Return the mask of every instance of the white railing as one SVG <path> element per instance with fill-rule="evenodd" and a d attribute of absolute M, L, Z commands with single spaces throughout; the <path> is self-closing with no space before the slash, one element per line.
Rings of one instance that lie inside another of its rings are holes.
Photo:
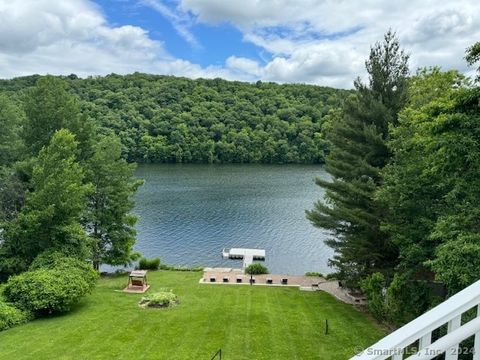
<path fill-rule="evenodd" d="M 468 352 L 473 354 L 473 360 L 480 360 L 480 281 L 477 282 L 451 297 L 444 302 L 392 333 L 349 360 L 383 360 L 387 359 L 398 360 L 427 360 L 432 359 L 441 354 L 445 353 L 445 360 L 457 360 L 460 353 Z M 447 323 L 447 334 L 441 337 L 432 343 L 432 332 Z M 462 324 L 462 314 L 475 307 L 477 311 L 477 317 L 472 320 Z M 460 343 L 471 336 L 475 336 L 474 349 L 464 349 L 458 347 Z M 416 347 L 416 353 L 412 354 L 412 347 Z"/>

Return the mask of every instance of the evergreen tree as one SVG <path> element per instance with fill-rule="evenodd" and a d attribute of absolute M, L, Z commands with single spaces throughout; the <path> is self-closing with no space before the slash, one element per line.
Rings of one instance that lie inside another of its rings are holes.
<path fill-rule="evenodd" d="M 84 172 L 77 160 L 78 148 L 74 135 L 67 130 L 63 129 L 55 133 L 49 145 L 41 150 L 36 164 L 33 170 L 32 182 L 33 190 L 27 197 L 25 205 L 18 217 L 6 227 L 5 242 L 1 248 L 3 260 L 0 264 L 0 272 L 5 273 L 17 272 L 25 269 L 37 255 L 47 250 L 64 252 L 67 256 L 73 256 L 85 259 L 89 254 L 89 247 L 86 234 L 80 222 L 85 211 L 86 197 L 92 187 L 84 184 Z"/>
<path fill-rule="evenodd" d="M 94 268 L 98 269 L 100 264 L 104 263 L 112 265 L 124 265 L 132 260 L 132 249 L 135 242 L 136 232 L 134 228 L 137 218 L 129 212 L 134 208 L 133 195 L 142 182 L 134 177 L 135 165 L 127 163 L 121 156 L 121 144 L 116 136 L 102 138 L 95 147 L 94 156 L 87 162 L 87 180 L 93 184 L 94 189 L 88 199 L 88 209 L 86 219 L 86 226 L 92 240 L 93 252 L 92 256 Z"/>
<path fill-rule="evenodd" d="M 313 210 L 307 212 L 307 217 L 315 226 L 330 230 L 334 237 L 326 242 L 336 251 L 330 262 L 336 269 L 339 277 L 347 281 L 350 286 L 357 286 L 360 279 L 375 271 L 391 268 L 397 256 L 397 251 L 380 227 L 381 221 L 385 214 L 385 209 L 374 197 L 376 190 L 382 182 L 380 171 L 390 159 L 390 154 L 386 145 L 389 125 L 397 123 L 397 113 L 404 105 L 406 98 L 408 67 L 408 57 L 401 49 L 394 33 L 390 31 L 385 34 L 384 43 L 378 43 L 372 47 L 369 58 L 366 62 L 366 68 L 369 75 L 369 84 L 364 86 L 359 79 L 355 81 L 356 93 L 347 99 L 344 105 L 341 118 L 332 125 L 330 136 L 331 151 L 326 162 L 326 169 L 332 176 L 332 181 L 316 180 L 317 184 L 326 190 L 325 201 L 317 202 Z"/>

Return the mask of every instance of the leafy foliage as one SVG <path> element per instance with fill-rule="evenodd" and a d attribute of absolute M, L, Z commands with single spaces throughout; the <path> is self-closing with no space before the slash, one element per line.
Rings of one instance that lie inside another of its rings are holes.
<path fill-rule="evenodd" d="M 19 158 L 22 144 L 20 140 L 19 131 L 20 127 L 19 125 L 22 115 L 19 109 L 4 95 L 0 93 L 0 168 L 11 164 Z"/>
<path fill-rule="evenodd" d="M 5 243 L 2 247 L 7 256 L 12 256 L 18 259 L 17 269 L 25 269 L 37 255 L 47 250 L 52 251 L 58 250 L 81 258 L 86 258 L 88 251 L 87 237 L 81 226 L 80 221 L 86 206 L 85 198 L 91 189 L 90 185 L 83 183 L 84 173 L 82 168 L 76 159 L 77 149 L 77 143 L 73 135 L 67 130 L 58 130 L 53 137 L 48 147 L 43 148 L 39 155 L 38 160 L 33 170 L 33 175 L 31 181 L 34 191 L 28 194 L 25 205 L 17 218 L 6 226 Z"/>
<path fill-rule="evenodd" d="M 21 85 L 10 95 L 25 112 L 25 117 L 2 95 L 0 99 L 0 122 L 11 127 L 4 135 L 12 140 L 5 148 L 5 167 L 0 162 L 0 225 L 2 229 L 0 241 L 0 279 L 26 270 L 31 261 L 39 254 L 45 251 L 59 251 L 67 255 L 92 260 L 97 269 L 102 262 L 114 265 L 128 263 L 137 257 L 132 251 L 136 233 L 134 229 L 136 217 L 130 214 L 133 204 L 132 195 L 141 183 L 133 177 L 134 167 L 121 158 L 121 144 L 114 135 L 100 136 L 96 134 L 93 122 L 86 114 L 81 112 L 80 101 L 72 94 L 66 91 L 66 81 L 48 75 L 47 77 L 32 77 L 36 82 L 17 80 Z M 24 146 L 17 146 L 18 132 Z M 27 86 L 20 95 L 16 94 L 23 85 Z"/>
<path fill-rule="evenodd" d="M 36 156 L 43 147 L 49 144 L 51 139 L 55 132 L 61 129 L 66 129 L 75 135 L 77 140 L 80 144 L 79 151 L 80 158 L 87 158 L 90 152 L 89 148 L 93 139 L 93 125 L 86 116 L 81 114 L 79 103 L 73 95 L 65 91 L 65 82 L 52 76 L 48 76 L 37 79 L 34 87 L 28 89 L 25 97 L 24 106 L 26 117 L 22 127 L 22 136 L 27 150 L 30 155 Z"/>
<path fill-rule="evenodd" d="M 245 268 L 245 272 L 246 274 L 255 275 L 268 274 L 268 270 L 263 264 L 257 263 L 253 263 L 251 264 Z"/>
<path fill-rule="evenodd" d="M 306 271 L 305 276 L 316 277 L 324 277 L 324 275 L 322 273 L 318 272 L 307 272 Z"/>
<path fill-rule="evenodd" d="M 134 226 L 138 218 L 130 213 L 134 206 L 133 195 L 142 182 L 134 177 L 135 165 L 127 163 L 121 156 L 121 144 L 117 137 L 113 136 L 100 138 L 94 148 L 93 156 L 87 162 L 86 180 L 93 185 L 93 191 L 89 194 L 87 210 L 84 220 L 85 225 L 89 232 L 92 243 L 92 257 L 94 266 L 97 270 L 101 263 L 116 265 L 124 265 L 135 259 L 132 249 L 135 242 L 136 232 Z"/>
<path fill-rule="evenodd" d="M 140 270 L 158 270 L 160 266 L 160 258 L 157 257 L 152 259 L 142 258 L 139 261 L 139 262 L 138 266 Z"/>
<path fill-rule="evenodd" d="M 399 124 L 392 132 L 391 148 L 394 155 L 394 162 L 384 170 L 385 183 L 378 195 L 387 205 L 390 211 L 383 226 L 400 250 L 400 259 L 399 270 L 411 272 L 416 276 L 427 280 L 431 278 L 432 264 L 441 277 L 440 263 L 447 266 L 444 271 L 453 271 L 452 264 L 458 263 L 455 269 L 460 277 L 472 278 L 472 274 L 468 275 L 462 273 L 468 268 L 462 268 L 460 259 L 446 258 L 445 248 L 441 245 L 453 240 L 459 246 L 476 243 L 475 236 L 479 231 L 477 222 L 480 184 L 478 180 L 480 154 L 478 148 L 480 129 L 479 125 L 478 102 L 472 96 L 478 96 L 474 89 L 466 91 L 462 86 L 462 76 L 455 72 L 442 73 L 435 69 L 419 73 L 412 86 L 413 91 L 418 86 L 424 90 L 425 102 L 414 101 L 401 114 Z M 428 88 L 433 89 L 437 95 L 433 96 L 429 95 Z M 450 287 L 458 289 L 454 282 L 446 284 Z M 444 260 L 434 261 L 439 253 Z M 456 251 L 456 256 L 460 256 L 460 252 Z"/>
<path fill-rule="evenodd" d="M 322 163 L 326 146 L 323 134 L 322 127 L 330 112 L 338 108 L 348 91 L 300 84 L 286 85 L 258 82 L 254 84 L 227 81 L 219 79 L 209 80 L 204 79 L 192 80 L 183 78 L 135 73 L 131 75 L 122 76 L 113 74 L 105 77 L 93 77 L 86 79 L 63 77 L 63 82 L 80 100 L 78 105 L 62 92 L 50 89 L 29 107 L 32 120 L 27 128 L 25 140 L 37 143 L 31 152 L 37 151 L 51 135 L 50 130 L 34 128 L 48 120 L 40 117 L 53 111 L 55 120 L 52 128 L 64 127 L 75 133 L 81 143 L 80 132 L 76 121 L 72 125 L 64 120 L 77 106 L 81 106 L 81 113 L 96 121 L 102 134 L 117 134 L 121 140 L 123 156 L 129 161 L 146 162 L 210 163 L 214 162 L 231 163 Z M 0 81 L 0 89 L 12 94 L 27 92 L 38 76 Z M 49 101 L 58 95 L 60 105 L 69 102 L 65 110 L 55 110 L 55 103 Z M 62 82 L 58 79 L 39 77 L 42 82 Z M 37 131 L 41 136 L 42 140 L 34 136 Z M 50 103 L 47 108 L 41 101 Z"/>
<path fill-rule="evenodd" d="M 30 266 L 28 271 L 32 271 L 40 269 L 54 269 L 64 271 L 80 271 L 80 272 L 91 290 L 93 289 L 99 277 L 98 272 L 93 269 L 92 265 L 77 258 L 69 257 L 62 253 L 58 252 L 45 252 L 36 257 Z"/>
<path fill-rule="evenodd" d="M 396 273 L 388 288 L 386 296 L 387 302 L 386 306 L 387 308 L 389 321 L 397 325 L 402 325 L 412 320 L 426 311 L 432 303 L 432 298 L 428 284 L 424 281 L 413 280 L 409 273 Z"/>
<path fill-rule="evenodd" d="M 176 306 L 179 302 L 178 297 L 170 290 L 165 290 L 141 298 L 140 304 L 147 307 L 163 307 L 161 308 Z"/>
<path fill-rule="evenodd" d="M 368 308 L 371 313 L 379 320 L 384 320 L 386 316 L 387 309 L 386 308 L 386 302 L 385 289 L 386 281 L 384 275 L 377 272 L 372 274 L 368 277 L 362 281 L 360 286 L 362 291 L 367 295 L 368 299 Z"/>
<path fill-rule="evenodd" d="M 15 307 L 4 302 L 0 298 L 0 331 L 6 330 L 15 326 L 28 322 L 31 318 L 31 314 L 27 311 L 20 310 Z"/>
<path fill-rule="evenodd" d="M 39 269 L 30 271 L 11 277 L 8 281 L 4 291 L 5 298 L 17 307 L 21 309 L 33 312 L 38 316 L 47 315 L 56 312 L 62 312 L 69 311 L 71 307 L 80 301 L 90 290 L 90 286 L 84 278 L 80 270 L 69 269 L 68 271 L 57 269 Z"/>

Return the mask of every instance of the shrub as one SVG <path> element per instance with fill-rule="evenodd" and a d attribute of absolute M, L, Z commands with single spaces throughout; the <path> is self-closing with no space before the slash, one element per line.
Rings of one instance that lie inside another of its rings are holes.
<path fill-rule="evenodd" d="M 18 309 L 13 306 L 3 302 L 0 299 L 0 331 L 8 329 L 14 326 L 28 322 L 32 318 L 31 313 Z"/>
<path fill-rule="evenodd" d="M 78 270 L 80 271 L 83 277 L 92 290 L 95 285 L 99 276 L 97 271 L 94 270 L 91 264 L 73 257 L 69 257 L 60 252 L 44 252 L 35 258 L 29 268 L 30 271 L 41 269 L 53 269 L 65 271 Z"/>
<path fill-rule="evenodd" d="M 326 275 L 325 278 L 327 280 L 338 280 L 338 277 L 336 273 L 330 273 Z"/>
<path fill-rule="evenodd" d="M 411 274 L 404 273 L 406 274 L 395 274 L 393 280 L 389 286 L 386 294 L 388 317 L 391 322 L 398 326 L 407 323 L 423 313 L 428 309 L 431 302 L 431 297 L 430 290 L 426 282 L 411 280 Z"/>
<path fill-rule="evenodd" d="M 166 291 L 163 291 L 155 293 L 151 295 L 146 296 L 141 299 L 140 304 L 147 307 L 169 307 L 177 305 L 179 302 L 178 297 L 170 290 Z"/>
<path fill-rule="evenodd" d="M 383 274 L 376 272 L 378 273 L 374 273 L 367 278 L 361 282 L 361 288 L 363 292 L 367 295 L 368 301 L 368 307 L 371 313 L 379 320 L 384 320 L 386 315 L 386 309 L 385 286 L 385 278 Z"/>
<path fill-rule="evenodd" d="M 48 269 L 39 269 L 27 272 L 21 274 L 10 278 L 4 290 L 4 295 L 7 301 L 13 304 L 20 309 L 30 311 L 38 315 L 43 315 L 55 312 L 63 312 L 67 311 L 92 289 L 85 279 L 81 270 L 71 268 L 70 270 Z"/>
<path fill-rule="evenodd" d="M 268 269 L 263 265 L 259 263 L 254 263 L 250 265 L 245 269 L 245 273 L 252 275 L 268 274 Z"/>
<path fill-rule="evenodd" d="M 158 270 L 160 266 L 160 258 L 146 259 L 148 258 L 141 258 L 139 262 L 139 266 L 138 266 L 140 270 Z"/>
<path fill-rule="evenodd" d="M 172 265 L 160 264 L 159 268 L 160 270 L 175 271 L 195 272 L 199 272 L 204 270 L 205 269 L 201 266 L 187 267 L 189 266 L 178 266 Z"/>
<path fill-rule="evenodd" d="M 305 276 L 314 277 L 324 277 L 322 276 L 324 275 L 319 272 L 307 272 L 306 271 Z"/>

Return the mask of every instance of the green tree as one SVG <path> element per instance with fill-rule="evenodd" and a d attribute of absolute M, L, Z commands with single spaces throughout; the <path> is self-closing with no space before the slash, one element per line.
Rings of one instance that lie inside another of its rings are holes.
<path fill-rule="evenodd" d="M 0 272 L 17 272 L 25 269 L 37 255 L 45 251 L 60 251 L 69 256 L 85 259 L 89 256 L 90 248 L 86 233 L 80 222 L 85 212 L 86 197 L 91 191 L 91 186 L 84 183 L 84 172 L 77 160 L 78 149 L 74 134 L 64 129 L 55 132 L 48 146 L 41 150 L 36 164 L 33 169 L 32 182 L 33 192 L 28 194 L 25 205 L 17 218 L 6 226 L 5 242 L 0 249 L 5 258 L 0 265 Z"/>
<path fill-rule="evenodd" d="M 65 82 L 52 76 L 41 77 L 37 82 L 36 86 L 29 90 L 24 102 L 26 117 L 23 127 L 22 135 L 29 156 L 36 156 L 41 149 L 49 143 L 55 131 L 59 130 L 63 128 L 69 130 L 75 135 L 78 142 L 80 161 L 88 158 L 91 154 L 91 143 L 93 140 L 93 123 L 86 116 L 81 114 L 79 103 L 73 95 L 66 91 L 66 86 Z"/>
<path fill-rule="evenodd" d="M 399 261 L 396 270 L 397 283 L 389 286 L 389 301 L 395 304 L 395 322 L 407 322 L 410 317 L 428 308 L 429 302 L 409 301 L 404 297 L 407 288 L 412 293 L 425 292 L 423 281 L 439 280 L 445 283 L 450 293 L 456 292 L 480 278 L 478 255 L 480 251 L 478 218 L 480 214 L 480 182 L 478 178 L 480 159 L 479 143 L 480 139 L 480 112 L 478 107 L 480 95 L 478 88 L 469 88 L 468 83 L 462 75 L 455 71 L 442 72 L 435 68 L 421 71 L 411 81 L 409 105 L 400 113 L 398 126 L 391 129 L 390 149 L 393 154 L 393 161 L 383 170 L 384 182 L 376 197 L 389 209 L 382 226 L 399 249 Z"/>
<path fill-rule="evenodd" d="M 136 232 L 134 226 L 138 218 L 130 213 L 134 206 L 133 195 L 142 182 L 136 179 L 134 175 L 135 165 L 127 163 L 121 156 L 121 144 L 117 137 L 103 137 L 94 148 L 94 155 L 87 163 L 87 179 L 93 186 L 93 191 L 88 198 L 88 209 L 85 220 L 87 230 L 93 242 L 93 252 L 92 257 L 94 268 L 98 269 L 100 264 L 121 265 L 128 263 L 132 260 L 132 249 L 135 242 Z"/>
<path fill-rule="evenodd" d="M 9 165 L 18 159 L 21 146 L 19 134 L 21 115 L 19 109 L 16 108 L 6 96 L 0 94 L 0 167 Z"/>
<path fill-rule="evenodd" d="M 25 201 L 26 189 L 27 184 L 18 177 L 16 172 L 10 168 L 4 167 L 0 167 L 0 229 L 4 227 L 3 223 L 11 221 L 16 218 L 17 215 L 23 207 Z"/>
<path fill-rule="evenodd" d="M 444 155 L 434 153 L 435 146 L 448 139 L 438 133 L 432 133 L 436 127 L 434 118 L 440 120 L 445 114 L 437 117 L 439 113 L 449 111 L 454 105 L 454 95 L 463 87 L 464 79 L 457 71 L 442 72 L 436 68 L 420 70 L 411 80 L 408 106 L 401 112 L 398 125 L 391 129 L 390 149 L 393 154 L 393 162 L 383 170 L 384 182 L 377 195 L 377 199 L 383 202 L 389 210 L 383 222 L 382 227 L 399 249 L 400 260 L 397 271 L 410 273 L 425 279 L 431 279 L 431 272 L 423 263 L 432 258 L 439 242 L 431 238 L 431 233 L 442 207 L 442 194 L 439 188 L 446 178 L 432 172 L 434 163 L 445 162 Z M 459 161 L 458 157 L 451 160 Z"/>
<path fill-rule="evenodd" d="M 376 271 L 383 271 L 393 265 L 397 255 L 396 250 L 380 227 L 381 220 L 385 214 L 385 208 L 374 197 L 375 192 L 382 182 L 380 171 L 391 158 L 386 144 L 389 125 L 397 123 L 397 113 L 405 103 L 406 96 L 408 68 L 408 57 L 401 49 L 394 33 L 390 31 L 385 34 L 384 43 L 377 43 L 372 48 L 366 66 L 369 76 L 369 85 L 364 85 L 358 79 L 355 83 L 356 93 L 346 100 L 341 118 L 333 124 L 329 138 L 331 150 L 326 162 L 326 169 L 332 176 L 332 181 L 316 180 L 317 184 L 326 189 L 325 201 L 317 202 L 313 210 L 307 212 L 307 217 L 315 226 L 330 230 L 334 237 L 326 242 L 336 251 L 330 262 L 337 270 L 339 277 L 347 281 L 349 286 L 358 286 L 361 279 Z"/>

